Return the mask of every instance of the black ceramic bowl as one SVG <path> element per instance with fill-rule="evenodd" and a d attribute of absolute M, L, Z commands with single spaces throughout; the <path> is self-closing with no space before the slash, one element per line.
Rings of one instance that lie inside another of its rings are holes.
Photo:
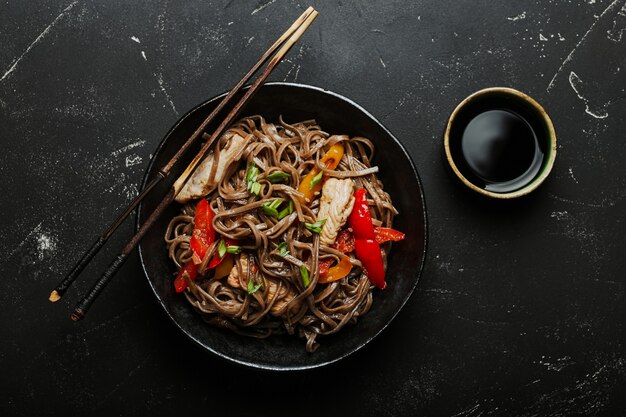
<path fill-rule="evenodd" d="M 156 222 L 142 241 L 139 250 L 142 265 L 151 287 L 167 314 L 181 331 L 208 351 L 242 365 L 273 370 L 292 370 L 318 367 L 342 359 L 365 345 L 375 337 L 390 323 L 410 297 L 421 274 L 425 257 L 427 232 L 426 225 L 426 212 L 422 187 L 416 170 L 408 154 L 398 140 L 370 114 L 357 104 L 337 94 L 316 87 L 284 83 L 266 83 L 246 107 L 242 116 L 259 114 L 269 121 L 277 121 L 280 114 L 288 123 L 314 118 L 325 131 L 332 133 L 364 136 L 372 140 L 377 148 L 374 164 L 380 167 L 379 175 L 400 213 L 395 219 L 394 227 L 406 233 L 406 240 L 394 245 L 390 254 L 386 278 L 387 288 L 382 291 L 375 289 L 372 309 L 354 325 L 347 326 L 335 335 L 318 339 L 321 345 L 313 354 L 305 352 L 305 342 L 297 336 L 279 335 L 261 340 L 245 337 L 207 325 L 188 303 L 183 295 L 174 293 L 172 281 L 175 267 L 168 258 L 163 237 L 168 222 L 180 210 L 177 204 L 171 205 Z M 201 104 L 184 115 L 165 136 L 155 153 L 145 175 L 143 186 L 157 174 L 158 169 L 162 167 L 224 96 L 220 95 Z M 139 207 L 137 223 L 141 223 L 153 209 L 196 152 L 192 149 L 167 180 L 162 182 Z"/>

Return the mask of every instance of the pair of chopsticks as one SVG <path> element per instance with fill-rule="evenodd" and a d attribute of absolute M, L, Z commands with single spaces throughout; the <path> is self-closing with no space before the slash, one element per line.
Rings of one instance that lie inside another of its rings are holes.
<path fill-rule="evenodd" d="M 172 168 L 193 143 L 201 136 L 209 137 L 198 153 L 163 198 L 159 204 L 124 247 L 120 253 L 111 263 L 102 275 L 77 304 L 71 316 L 72 320 L 78 321 L 84 318 L 93 303 L 166 207 L 173 201 L 217 138 L 229 127 L 287 53 L 308 28 L 319 13 L 310 6 L 263 55 L 259 60 L 231 90 L 172 157 L 159 171 L 156 177 L 149 182 L 142 191 L 123 211 L 82 256 L 73 268 L 51 293 L 48 300 L 54 303 L 60 299 L 84 269 L 128 216 L 159 182 L 168 176 Z M 233 107 L 214 132 L 210 136 L 204 132 L 207 127 L 241 89 L 248 80 L 268 61 L 268 65 L 241 98 Z"/>

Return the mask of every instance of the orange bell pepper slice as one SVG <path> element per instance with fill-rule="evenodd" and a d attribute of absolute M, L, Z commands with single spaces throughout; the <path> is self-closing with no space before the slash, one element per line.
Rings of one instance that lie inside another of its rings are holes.
<path fill-rule="evenodd" d="M 320 192 L 323 184 L 323 180 L 312 186 L 313 179 L 320 173 L 318 169 L 314 167 L 307 175 L 303 177 L 297 190 L 305 196 L 299 200 L 303 205 L 313 201 L 316 193 Z M 334 170 L 338 165 L 342 158 L 344 153 L 344 146 L 340 143 L 336 143 L 328 150 L 320 160 L 321 164 L 325 164 L 326 168 Z"/>
<path fill-rule="evenodd" d="M 352 264 L 348 256 L 342 256 L 338 264 L 334 266 L 329 268 L 326 272 L 320 275 L 318 282 L 321 283 L 329 283 L 343 278 L 349 274 L 352 268 Z"/>
<path fill-rule="evenodd" d="M 226 254 L 222 259 L 215 269 L 214 279 L 221 279 L 229 275 L 231 271 L 234 266 L 234 257 L 230 254 Z"/>

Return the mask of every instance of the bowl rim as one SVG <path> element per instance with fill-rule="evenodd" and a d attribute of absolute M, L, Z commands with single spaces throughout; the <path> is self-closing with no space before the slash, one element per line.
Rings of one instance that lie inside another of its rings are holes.
<path fill-rule="evenodd" d="M 399 147 L 408 162 L 417 182 L 422 207 L 424 232 L 423 233 L 423 248 L 421 252 L 422 258 L 416 274 L 415 282 L 391 317 L 372 335 L 353 347 L 332 359 L 307 365 L 295 366 L 275 366 L 234 358 L 208 346 L 193 334 L 183 327 L 171 313 L 149 278 L 141 243 L 138 246 L 138 251 L 140 263 L 148 284 L 166 315 L 178 329 L 202 349 L 227 361 L 247 368 L 272 371 L 300 371 L 322 367 L 339 361 L 349 356 L 362 348 L 378 336 L 389 326 L 404 307 L 415 291 L 425 268 L 428 243 L 428 218 L 423 183 L 412 158 L 402 143 L 387 129 L 385 125 L 359 104 L 340 94 L 324 88 L 308 84 L 287 82 L 266 82 L 262 87 L 268 86 L 291 87 L 302 89 L 311 90 L 329 95 L 346 103 L 363 113 L 381 128 Z M 154 156 L 158 155 L 163 149 L 171 134 L 193 113 L 206 104 L 224 97 L 229 92 L 222 92 L 205 100 L 193 107 L 180 117 L 176 123 L 165 134 L 153 152 Z M 148 183 L 148 179 L 154 168 L 156 157 L 152 157 L 145 169 L 141 183 L 141 191 Z M 141 226 L 143 201 L 137 208 L 135 218 L 135 230 Z M 245 85 L 242 91 L 250 87 Z"/>
<path fill-rule="evenodd" d="M 472 190 L 488 197 L 499 199 L 514 199 L 529 194 L 540 186 L 549 175 L 552 170 L 555 161 L 557 148 L 557 138 L 553 123 L 545 109 L 534 99 L 528 95 L 516 89 L 508 87 L 487 87 L 479 90 L 471 94 L 461 101 L 455 108 L 449 117 L 444 135 L 444 148 L 447 161 L 450 167 L 458 179 L 466 186 Z M 450 132 L 458 114 L 464 107 L 476 98 L 498 93 L 512 95 L 523 100 L 531 106 L 538 113 L 548 129 L 549 133 L 549 137 L 548 156 L 538 174 L 530 183 L 519 189 L 509 192 L 503 193 L 499 193 L 486 190 L 477 186 L 470 181 L 461 173 L 452 156 L 450 148 Z"/>

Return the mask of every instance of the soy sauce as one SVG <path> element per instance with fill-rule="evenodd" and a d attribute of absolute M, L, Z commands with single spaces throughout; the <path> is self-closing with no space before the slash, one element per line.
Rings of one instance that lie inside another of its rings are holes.
<path fill-rule="evenodd" d="M 504 193 L 521 189 L 535 178 L 539 172 L 543 163 L 546 146 L 545 132 L 541 128 L 541 124 L 531 112 L 504 100 L 503 102 L 479 102 L 465 111 L 459 118 L 453 137 L 455 160 L 460 161 L 460 170 L 466 178 L 477 186 L 491 192 Z"/>

